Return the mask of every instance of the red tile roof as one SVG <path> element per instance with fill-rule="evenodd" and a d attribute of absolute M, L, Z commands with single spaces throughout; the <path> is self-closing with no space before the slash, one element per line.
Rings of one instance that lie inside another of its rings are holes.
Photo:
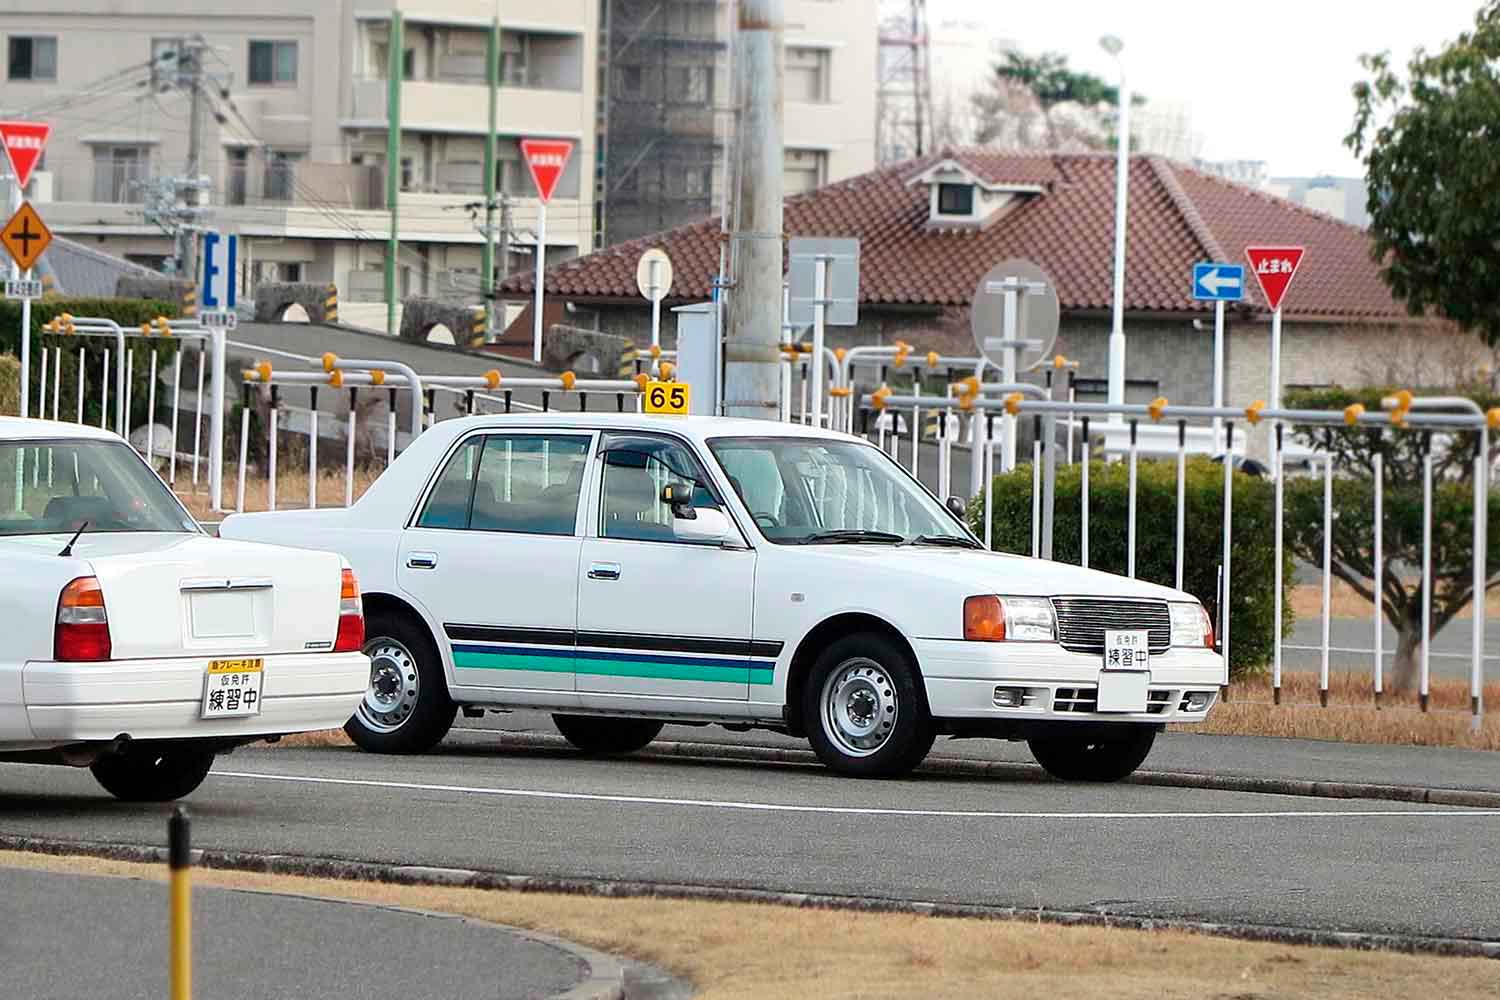
<path fill-rule="evenodd" d="M 1055 280 L 1063 310 L 1106 310 L 1111 306 L 1115 164 L 1110 154 L 1006 154 L 981 149 L 945 149 L 934 155 L 886 167 L 786 200 L 784 228 L 788 236 L 857 236 L 861 238 L 861 300 L 866 305 L 968 306 L 980 277 L 997 261 L 1018 257 L 1034 260 Z M 1365 231 L 1278 198 L 1159 157 L 1137 156 L 1131 159 L 1125 308 L 1132 311 L 1197 311 L 1208 307 L 1190 298 L 1191 264 L 1207 260 L 1244 262 L 1244 248 L 1251 243 L 1305 245 L 1308 251 L 1284 303 L 1287 316 L 1388 322 L 1408 315 L 1380 281 Z M 640 300 L 635 283 L 636 262 L 644 249 L 660 245 L 674 264 L 673 301 L 706 300 L 719 263 L 720 225 L 715 218 L 621 244 L 556 265 L 546 273 L 546 292 L 578 300 Z M 993 222 L 980 228 L 933 228 L 928 225 L 928 191 L 906 182 L 944 158 L 952 158 L 986 183 L 1042 186 L 1044 192 L 1007 207 Z M 505 295 L 531 294 L 533 285 L 530 273 L 513 275 L 501 287 Z M 1247 300 L 1261 310 L 1265 303 L 1252 280 Z"/>

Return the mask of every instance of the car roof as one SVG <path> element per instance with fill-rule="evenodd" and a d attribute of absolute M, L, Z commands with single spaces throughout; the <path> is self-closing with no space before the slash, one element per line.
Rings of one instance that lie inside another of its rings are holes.
<path fill-rule="evenodd" d="M 443 421 L 436 426 L 451 429 L 455 435 L 477 428 L 503 429 L 521 427 L 541 427 L 666 432 L 679 434 L 699 441 L 719 437 L 791 437 L 831 439 L 867 443 L 863 439 L 839 432 L 781 421 L 709 416 L 672 416 L 631 413 L 551 411 L 504 414 L 489 414 Z"/>
<path fill-rule="evenodd" d="M 83 424 L 30 418 L 0 416 L 0 440 L 15 440 L 72 439 L 121 441 L 120 437 L 115 433 Z"/>

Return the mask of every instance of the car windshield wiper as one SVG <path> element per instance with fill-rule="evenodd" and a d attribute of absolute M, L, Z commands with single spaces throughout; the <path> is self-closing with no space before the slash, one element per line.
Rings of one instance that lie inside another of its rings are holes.
<path fill-rule="evenodd" d="M 965 536 L 937 535 L 924 534 L 913 537 L 907 544 L 976 549 L 983 549 L 982 545 L 974 540 Z"/>
<path fill-rule="evenodd" d="M 898 544 L 906 541 L 903 535 L 890 532 L 860 529 L 839 529 L 813 533 L 794 540 L 798 544 L 879 543 Z"/>

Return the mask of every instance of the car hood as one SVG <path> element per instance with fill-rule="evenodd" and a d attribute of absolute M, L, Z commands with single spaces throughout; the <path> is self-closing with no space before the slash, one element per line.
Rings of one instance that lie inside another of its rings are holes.
<path fill-rule="evenodd" d="M 965 588 L 973 594 L 992 593 L 1026 596 L 1090 595 L 1184 601 L 1195 600 L 1191 595 L 1173 588 L 1079 566 L 1006 553 L 916 545 L 839 544 L 796 547 L 799 552 L 815 553 L 822 566 L 830 568 L 840 562 L 861 580 L 879 580 L 881 585 L 900 585 L 900 580 L 922 580 Z"/>

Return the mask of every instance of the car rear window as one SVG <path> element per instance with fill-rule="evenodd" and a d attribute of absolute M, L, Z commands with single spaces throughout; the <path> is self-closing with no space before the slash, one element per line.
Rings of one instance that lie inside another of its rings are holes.
<path fill-rule="evenodd" d="M 66 440 L 62 441 L 0 441 L 0 535 L 27 535 L 74 532 L 87 524 L 88 533 L 129 532 L 199 532 L 199 528 L 156 474 L 124 443 L 110 441 Z"/>

